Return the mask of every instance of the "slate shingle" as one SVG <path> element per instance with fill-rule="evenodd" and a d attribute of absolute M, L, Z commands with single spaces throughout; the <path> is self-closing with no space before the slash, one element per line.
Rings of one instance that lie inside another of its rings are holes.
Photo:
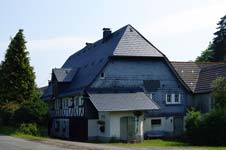
<path fill-rule="evenodd" d="M 88 94 L 92 103 L 94 104 L 95 108 L 99 111 L 125 111 L 144 110 L 155 110 L 159 109 L 159 106 L 149 98 L 142 92 L 137 92 L 139 93 L 90 93 Z"/>
<path fill-rule="evenodd" d="M 76 94 L 76 91 L 80 91 L 88 86 L 97 76 L 102 69 L 112 56 L 125 56 L 132 57 L 136 56 L 145 57 L 165 57 L 161 53 L 139 33 L 130 25 L 126 25 L 126 26 L 118 30 L 111 34 L 108 40 L 104 41 L 101 39 L 95 42 L 96 43 L 89 44 L 79 51 L 70 56 L 66 61 L 62 67 L 62 69 L 66 69 L 70 68 L 74 70 L 77 70 L 76 74 L 76 78 L 74 78 L 68 88 L 64 90 L 64 92 L 59 95 L 66 95 L 72 93 Z M 47 96 L 52 94 L 52 90 L 45 90 L 43 97 Z M 50 89 L 52 85 L 50 84 L 48 88 Z"/>

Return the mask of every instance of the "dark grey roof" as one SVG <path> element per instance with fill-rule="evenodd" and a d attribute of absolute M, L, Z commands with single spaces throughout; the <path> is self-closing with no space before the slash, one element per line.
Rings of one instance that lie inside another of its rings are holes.
<path fill-rule="evenodd" d="M 96 43 L 89 44 L 79 51 L 69 57 L 62 67 L 62 69 L 66 69 L 70 68 L 77 71 L 76 76 L 72 81 L 68 87 L 59 95 L 66 95 L 72 93 L 76 94 L 75 91 L 79 91 L 88 87 L 97 76 L 101 70 L 107 63 L 112 56 L 123 56 L 132 57 L 136 56 L 145 57 L 165 57 L 161 53 L 138 32 L 130 25 L 126 25 L 126 26 L 118 30 L 111 34 L 107 41 L 102 39 L 95 42 Z M 52 90 L 46 90 L 43 97 L 50 95 Z"/>
<path fill-rule="evenodd" d="M 177 72 L 184 81 L 192 91 L 194 91 L 196 86 L 201 68 L 194 62 L 171 62 L 171 63 Z"/>
<path fill-rule="evenodd" d="M 76 73 L 76 70 L 64 68 L 60 68 L 60 69 L 55 68 L 54 70 L 53 68 L 53 74 L 55 75 L 58 82 L 71 82 L 74 77 Z"/>
<path fill-rule="evenodd" d="M 114 56 L 138 56 L 151 57 L 149 56 L 156 57 L 163 57 L 162 53 L 161 53 L 151 44 L 141 35 L 135 29 L 131 27 L 128 27 L 124 33 L 113 53 Z"/>
<path fill-rule="evenodd" d="M 143 92 L 140 92 L 136 93 L 90 93 L 88 94 L 92 103 L 98 111 L 125 111 L 144 110 L 155 110 L 159 109 L 159 106 L 145 95 Z"/>
<path fill-rule="evenodd" d="M 215 66 L 204 68 L 201 70 L 197 84 L 195 91 L 197 93 L 199 93 L 210 92 L 212 89 L 211 85 L 213 80 L 217 79 L 216 78 L 221 76 L 226 77 L 226 64 L 220 64 Z"/>
<path fill-rule="evenodd" d="M 197 62 L 171 62 L 171 63 L 177 72 L 184 81 L 192 91 L 194 93 L 198 93 L 211 92 L 211 84 L 213 80 L 220 76 L 226 76 L 226 64 L 217 62 L 203 62 L 205 63 Z"/>

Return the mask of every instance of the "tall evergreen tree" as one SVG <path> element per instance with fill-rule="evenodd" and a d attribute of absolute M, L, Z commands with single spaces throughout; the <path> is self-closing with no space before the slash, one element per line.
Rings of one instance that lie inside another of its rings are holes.
<path fill-rule="evenodd" d="M 212 61 L 226 61 L 226 14 L 225 16 L 221 18 L 221 20 L 217 23 L 218 27 L 217 26 L 218 31 L 213 34 L 216 36 L 213 40 L 212 49 L 213 47 L 213 57 Z"/>
<path fill-rule="evenodd" d="M 217 29 L 218 31 L 214 33 L 215 37 L 211 43 L 209 44 L 208 48 L 201 53 L 201 56 L 198 56 L 196 59 L 197 62 L 215 62 L 226 61 L 226 14 L 225 16 L 221 18 L 221 20 L 216 24 L 218 25 Z"/>
<path fill-rule="evenodd" d="M 9 102 L 16 102 L 20 103 L 31 100 L 36 96 L 35 73 L 34 75 L 33 69 L 30 65 L 28 56 L 29 54 L 26 48 L 25 42 L 26 43 L 23 33 L 23 31 L 21 28 L 12 40 L 11 38 L 11 41 L 9 45 L 5 55 L 5 59 L 2 62 L 0 68 L 0 99 L 2 103 Z"/>

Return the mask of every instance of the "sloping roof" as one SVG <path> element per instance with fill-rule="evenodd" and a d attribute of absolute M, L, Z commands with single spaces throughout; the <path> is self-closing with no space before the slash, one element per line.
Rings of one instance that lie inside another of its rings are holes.
<path fill-rule="evenodd" d="M 143 92 L 140 92 L 136 93 L 90 93 L 88 94 L 92 103 L 94 104 L 95 108 L 99 111 L 125 111 L 144 110 L 154 110 L 159 109 L 159 106 L 145 95 Z"/>
<path fill-rule="evenodd" d="M 177 72 L 184 81 L 192 91 L 194 93 L 198 93 L 211 92 L 211 84 L 213 80 L 220 76 L 226 76 L 226 64 L 217 62 L 203 62 L 205 63 L 199 62 L 171 62 L 171 63 Z"/>
<path fill-rule="evenodd" d="M 76 70 L 66 68 L 62 68 L 58 69 L 54 68 L 56 69 L 53 69 L 53 74 L 55 75 L 58 82 L 71 82 L 76 73 Z"/>
<path fill-rule="evenodd" d="M 96 43 L 89 44 L 79 51 L 70 56 L 64 64 L 61 69 L 65 69 L 70 68 L 74 70 L 77 70 L 76 74 L 76 78 L 74 78 L 68 87 L 61 95 L 66 95 L 85 88 L 94 80 L 102 69 L 107 63 L 112 56 L 123 56 L 132 57 L 136 56 L 145 57 L 164 57 L 161 52 L 160 52 L 150 43 L 138 32 L 130 25 L 127 25 L 122 28 L 118 30 L 111 34 L 108 40 L 101 39 L 95 42 Z M 43 97 L 47 95 L 51 95 L 51 90 L 46 90 Z"/>
<path fill-rule="evenodd" d="M 200 93 L 207 92 L 211 91 L 212 88 L 211 87 L 212 81 L 216 79 L 217 77 L 221 76 L 226 77 L 226 64 L 220 64 L 215 66 L 204 68 L 201 70 L 195 91 L 196 93 Z"/>

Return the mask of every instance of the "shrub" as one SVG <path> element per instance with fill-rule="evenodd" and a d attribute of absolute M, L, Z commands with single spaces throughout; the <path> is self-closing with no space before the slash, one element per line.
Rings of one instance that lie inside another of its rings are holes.
<path fill-rule="evenodd" d="M 48 108 L 47 104 L 40 100 L 34 100 L 36 101 L 31 101 L 23 103 L 21 107 L 16 111 L 15 116 L 15 121 L 17 124 L 26 123 L 36 123 L 40 125 L 45 125 L 47 124 L 48 112 Z"/>
<path fill-rule="evenodd" d="M 20 108 L 18 107 L 20 107 L 18 103 L 13 102 L 9 102 L 9 103 L 2 104 L 0 107 L 0 116 L 1 120 L 0 118 L 2 124 L 5 125 L 14 125 L 14 121 L 13 120 L 15 112 Z"/>
<path fill-rule="evenodd" d="M 25 134 L 37 136 L 38 135 L 40 135 L 38 129 L 37 125 L 34 123 L 30 123 L 26 124 L 24 123 L 20 125 L 18 131 Z"/>
<path fill-rule="evenodd" d="M 201 144 L 210 145 L 226 145 L 226 109 L 224 108 L 220 108 L 222 109 L 217 109 L 213 110 L 205 115 L 203 118 L 203 120 L 201 126 L 200 125 L 199 130 L 202 130 L 202 136 L 203 140 Z"/>
<path fill-rule="evenodd" d="M 193 108 L 192 110 L 188 111 L 188 115 L 185 118 L 185 122 L 186 134 L 188 138 L 189 142 L 194 143 L 192 144 L 196 144 L 200 143 L 200 132 L 199 128 L 201 124 L 202 118 L 201 113 L 199 111 L 195 111 Z"/>
<path fill-rule="evenodd" d="M 185 120 L 186 126 L 186 134 L 190 143 L 197 145 L 226 145 L 226 109 L 224 108 L 220 108 L 222 109 L 215 109 L 206 114 L 202 117 L 201 118 L 201 114 L 198 112 L 193 111 L 189 111 L 188 115 Z"/>

